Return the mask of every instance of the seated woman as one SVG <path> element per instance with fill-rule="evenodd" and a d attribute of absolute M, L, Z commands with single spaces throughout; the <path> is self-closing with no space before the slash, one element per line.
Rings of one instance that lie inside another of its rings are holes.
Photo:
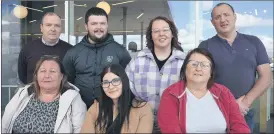
<path fill-rule="evenodd" d="M 165 133 L 251 133 L 239 109 L 239 107 L 234 97 L 228 88 L 214 82 L 214 75 L 215 65 L 211 54 L 206 49 L 197 48 L 189 52 L 182 66 L 180 74 L 180 81 L 167 88 L 163 93 L 158 111 L 158 122 L 162 132 Z"/>
<path fill-rule="evenodd" d="M 79 89 L 71 84 L 67 82 L 66 76 L 63 65 L 61 63 L 58 57 L 52 56 L 47 55 L 40 58 L 36 65 L 33 83 L 22 88 L 20 88 L 7 105 L 3 116 L 2 123 L 2 133 L 79 133 L 84 120 L 87 109 L 85 104 L 82 100 L 79 93 L 78 94 Z"/>
<path fill-rule="evenodd" d="M 119 65 L 114 64 L 105 68 L 101 75 L 102 87 L 102 97 L 98 99 L 98 101 L 95 100 L 93 104 L 89 109 L 86 115 L 86 119 L 85 120 L 82 128 L 80 133 L 151 133 L 153 126 L 153 115 L 151 106 L 147 103 L 136 99 L 134 95 L 129 88 L 129 80 L 123 67 Z"/>

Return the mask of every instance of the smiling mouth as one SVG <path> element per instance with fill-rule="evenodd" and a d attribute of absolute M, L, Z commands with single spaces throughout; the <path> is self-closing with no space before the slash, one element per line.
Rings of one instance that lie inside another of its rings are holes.
<path fill-rule="evenodd" d="M 95 33 L 104 33 L 104 31 L 98 30 L 96 31 L 93 32 Z"/>
<path fill-rule="evenodd" d="M 163 42 L 167 39 L 161 39 L 158 41 Z"/>
<path fill-rule="evenodd" d="M 203 76 L 200 74 L 193 74 L 196 76 Z"/>
<path fill-rule="evenodd" d="M 228 25 L 229 24 L 225 24 L 220 26 L 223 28 L 226 28 Z"/>
<path fill-rule="evenodd" d="M 113 90 L 115 91 L 110 91 L 107 93 L 113 93 L 117 91 L 118 90 Z"/>
<path fill-rule="evenodd" d="M 52 81 L 42 81 L 45 83 L 50 83 Z"/>

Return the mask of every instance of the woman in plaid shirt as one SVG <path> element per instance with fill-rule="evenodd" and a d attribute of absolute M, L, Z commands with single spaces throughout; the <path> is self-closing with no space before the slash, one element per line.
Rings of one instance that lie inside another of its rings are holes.
<path fill-rule="evenodd" d="M 181 67 L 184 61 L 185 55 L 178 41 L 178 31 L 174 23 L 170 20 L 165 17 L 159 16 L 151 20 L 146 32 L 147 48 L 139 52 L 131 61 L 127 66 L 126 71 L 130 81 L 130 87 L 135 96 L 139 98 L 149 102 L 152 106 L 154 110 L 154 125 L 153 132 L 160 132 L 157 122 L 157 111 L 161 96 L 163 92 L 166 88 L 179 80 L 179 76 Z"/>

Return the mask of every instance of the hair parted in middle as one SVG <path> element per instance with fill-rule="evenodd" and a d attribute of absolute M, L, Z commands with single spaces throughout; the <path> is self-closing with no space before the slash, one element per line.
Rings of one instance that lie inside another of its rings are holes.
<path fill-rule="evenodd" d="M 173 47 L 181 51 L 183 51 L 183 49 L 180 45 L 182 44 L 178 41 L 178 31 L 173 21 L 172 21 L 167 18 L 162 16 L 157 16 L 159 17 L 156 17 L 150 21 L 149 25 L 146 31 L 146 43 L 148 44 L 146 44 L 149 49 L 152 50 L 154 49 L 154 43 L 152 39 L 152 26 L 154 21 L 161 20 L 165 21 L 169 26 L 173 37 L 171 41 L 171 47 Z"/>
<path fill-rule="evenodd" d="M 103 77 L 108 73 L 110 72 L 120 77 L 122 86 L 122 93 L 118 100 L 118 110 L 120 115 L 118 120 L 118 124 L 111 125 L 113 122 L 113 100 L 105 94 L 104 90 L 102 88 L 101 92 L 102 96 L 98 98 L 99 104 L 99 111 L 98 118 L 96 122 L 96 127 L 99 127 L 101 132 L 105 131 L 103 130 L 108 130 L 110 126 L 115 128 L 119 133 L 125 121 L 128 127 L 130 110 L 133 106 L 133 108 L 138 108 L 144 106 L 146 103 L 144 105 L 142 104 L 143 100 L 139 99 L 137 99 L 130 89 L 129 80 L 124 68 L 121 65 L 117 64 L 112 64 L 104 68 L 103 72 L 101 74 L 101 82 L 103 81 Z"/>
<path fill-rule="evenodd" d="M 52 55 L 45 55 L 40 58 L 40 59 L 36 64 L 35 70 L 33 76 L 33 81 L 31 86 L 32 87 L 28 89 L 28 93 L 29 95 L 33 93 L 35 93 L 35 97 L 37 97 L 40 93 L 40 87 L 38 83 L 37 77 L 38 71 L 45 60 L 46 61 L 53 61 L 57 63 L 60 69 L 60 72 L 63 76 L 63 78 L 60 84 L 60 87 L 59 92 L 62 94 L 68 90 L 69 89 L 74 89 L 74 87 L 70 86 L 67 80 L 67 75 L 64 67 L 59 57 L 60 56 Z"/>

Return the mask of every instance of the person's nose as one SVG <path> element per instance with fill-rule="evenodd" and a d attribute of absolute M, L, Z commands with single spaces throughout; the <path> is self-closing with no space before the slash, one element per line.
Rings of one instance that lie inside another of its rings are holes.
<path fill-rule="evenodd" d="M 114 87 L 112 83 L 110 81 L 109 85 L 109 89 L 112 89 Z"/>
<path fill-rule="evenodd" d="M 165 34 L 164 30 L 159 30 L 159 34 L 160 36 L 165 35 Z"/>
<path fill-rule="evenodd" d="M 222 22 L 226 21 L 225 20 L 225 16 L 221 15 L 220 20 Z"/>
<path fill-rule="evenodd" d="M 196 70 L 202 70 L 201 63 L 198 63 L 197 68 L 196 66 Z"/>
<path fill-rule="evenodd" d="M 44 77 L 49 78 L 50 77 L 50 73 L 48 72 L 46 72 L 44 76 Z"/>
<path fill-rule="evenodd" d="M 101 30 L 103 28 L 103 24 L 99 24 L 99 29 Z"/>
<path fill-rule="evenodd" d="M 101 25 L 100 24 L 96 24 L 94 27 L 96 28 L 94 29 L 98 29 L 97 30 L 101 28 Z"/>
<path fill-rule="evenodd" d="M 55 26 L 53 26 L 49 29 L 52 31 L 56 31 L 56 30 Z"/>

